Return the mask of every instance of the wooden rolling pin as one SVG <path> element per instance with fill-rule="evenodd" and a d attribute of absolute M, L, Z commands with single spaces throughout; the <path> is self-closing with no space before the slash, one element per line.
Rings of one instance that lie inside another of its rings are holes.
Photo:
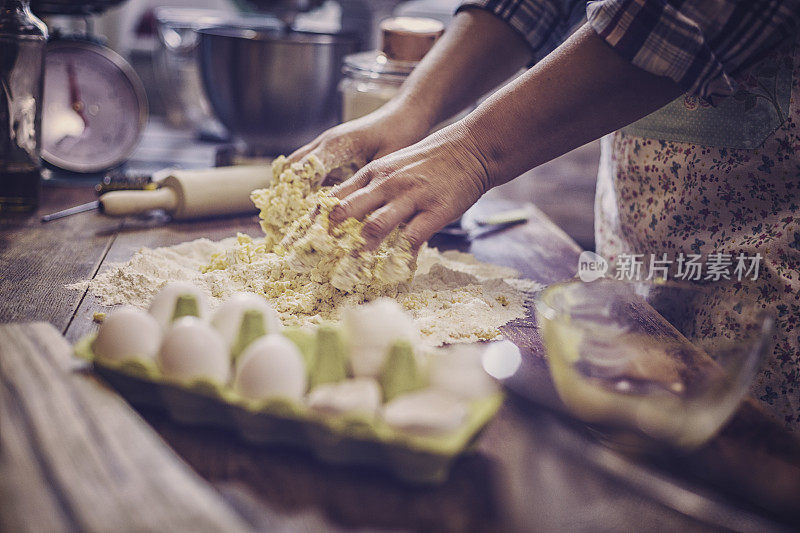
<path fill-rule="evenodd" d="M 200 170 L 175 170 L 159 182 L 159 187 L 154 190 L 130 191 L 113 191 L 102 195 L 99 200 L 100 208 L 104 214 L 112 216 L 123 216 L 139 214 L 156 209 L 164 209 L 176 219 L 187 219 L 218 215 L 244 213 L 256 211 L 250 199 L 250 191 L 268 186 L 271 178 L 271 170 L 269 166 L 238 166 L 215 168 Z"/>

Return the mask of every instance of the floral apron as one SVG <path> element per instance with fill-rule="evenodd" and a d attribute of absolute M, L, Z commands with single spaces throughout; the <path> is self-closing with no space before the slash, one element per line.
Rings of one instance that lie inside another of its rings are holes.
<path fill-rule="evenodd" d="M 800 125 L 800 45 L 788 42 L 740 76 L 737 92 L 712 106 L 691 96 L 681 97 L 660 110 L 603 139 L 595 211 L 597 252 L 613 263 L 630 254 L 675 258 L 692 254 L 707 258 L 716 253 L 728 258 L 761 256 L 757 280 L 750 275 L 738 280 L 731 265 L 730 280 L 699 281 L 716 293 L 695 316 L 697 333 L 730 338 L 736 327 L 730 320 L 737 315 L 733 302 L 744 300 L 755 301 L 777 320 L 773 346 L 752 387 L 752 395 L 791 429 L 800 429 Z"/>

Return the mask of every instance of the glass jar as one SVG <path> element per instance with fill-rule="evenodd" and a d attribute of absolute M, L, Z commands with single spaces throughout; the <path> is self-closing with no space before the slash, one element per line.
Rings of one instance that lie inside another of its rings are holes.
<path fill-rule="evenodd" d="M 415 17 L 397 17 L 384 20 L 380 23 L 381 36 L 381 49 L 349 55 L 344 60 L 343 71 L 344 77 L 339 87 L 342 98 L 342 121 L 349 121 L 375 111 L 394 97 L 402 84 L 420 61 L 443 33 L 444 27 L 439 20 Z"/>
<path fill-rule="evenodd" d="M 342 122 L 349 121 L 373 112 L 392 99 L 418 62 L 414 61 L 398 61 L 390 59 L 381 51 L 368 51 L 347 56 L 344 61 L 343 72 L 344 76 L 339 87 L 342 97 Z"/>
<path fill-rule="evenodd" d="M 0 0 L 0 212 L 13 211 L 28 211 L 36 208 L 39 202 L 41 174 L 40 152 L 44 55 L 47 38 L 47 30 L 44 24 L 31 13 L 28 0 Z"/>

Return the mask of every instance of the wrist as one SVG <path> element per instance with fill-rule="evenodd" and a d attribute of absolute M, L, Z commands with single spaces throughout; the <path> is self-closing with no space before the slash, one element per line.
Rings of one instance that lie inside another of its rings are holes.
<path fill-rule="evenodd" d="M 412 140 L 412 144 L 428 136 L 435 125 L 439 123 L 438 114 L 435 109 L 431 109 L 431 104 L 423 99 L 408 95 L 401 92 L 381 108 L 384 113 L 384 119 L 392 129 L 396 130 L 398 134 L 402 135 Z"/>
<path fill-rule="evenodd" d="M 528 143 L 520 143 L 521 139 L 507 128 L 508 122 L 498 122 L 495 114 L 481 106 L 462 120 L 469 143 L 474 147 L 473 151 L 476 157 L 480 159 L 485 171 L 488 189 L 504 184 L 529 168 L 520 166 L 519 156 L 528 153 L 530 149 Z"/>
<path fill-rule="evenodd" d="M 474 133 L 467 122 L 462 119 L 433 134 L 441 136 L 444 142 L 454 147 L 457 155 L 459 165 L 471 178 L 479 194 L 482 195 L 495 186 L 492 179 L 491 172 L 492 166 L 486 156 L 486 152 L 480 144 L 480 140 Z"/>

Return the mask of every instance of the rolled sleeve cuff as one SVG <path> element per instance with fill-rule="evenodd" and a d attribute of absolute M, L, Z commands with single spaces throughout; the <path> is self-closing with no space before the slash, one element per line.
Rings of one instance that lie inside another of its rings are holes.
<path fill-rule="evenodd" d="M 587 19 L 594 31 L 627 60 L 636 66 L 653 74 L 670 78 L 687 92 L 707 99 L 733 94 L 736 83 L 708 44 L 705 34 L 696 23 L 664 2 L 654 2 L 646 0 L 600 0 L 587 3 Z"/>
<path fill-rule="evenodd" d="M 488 11 L 507 23 L 527 42 L 532 52 L 535 62 L 540 60 L 552 51 L 561 43 L 562 37 L 560 30 L 563 17 L 558 6 L 545 0 L 471 0 L 463 2 L 458 8 L 456 13 L 469 8 L 478 8 Z"/>

